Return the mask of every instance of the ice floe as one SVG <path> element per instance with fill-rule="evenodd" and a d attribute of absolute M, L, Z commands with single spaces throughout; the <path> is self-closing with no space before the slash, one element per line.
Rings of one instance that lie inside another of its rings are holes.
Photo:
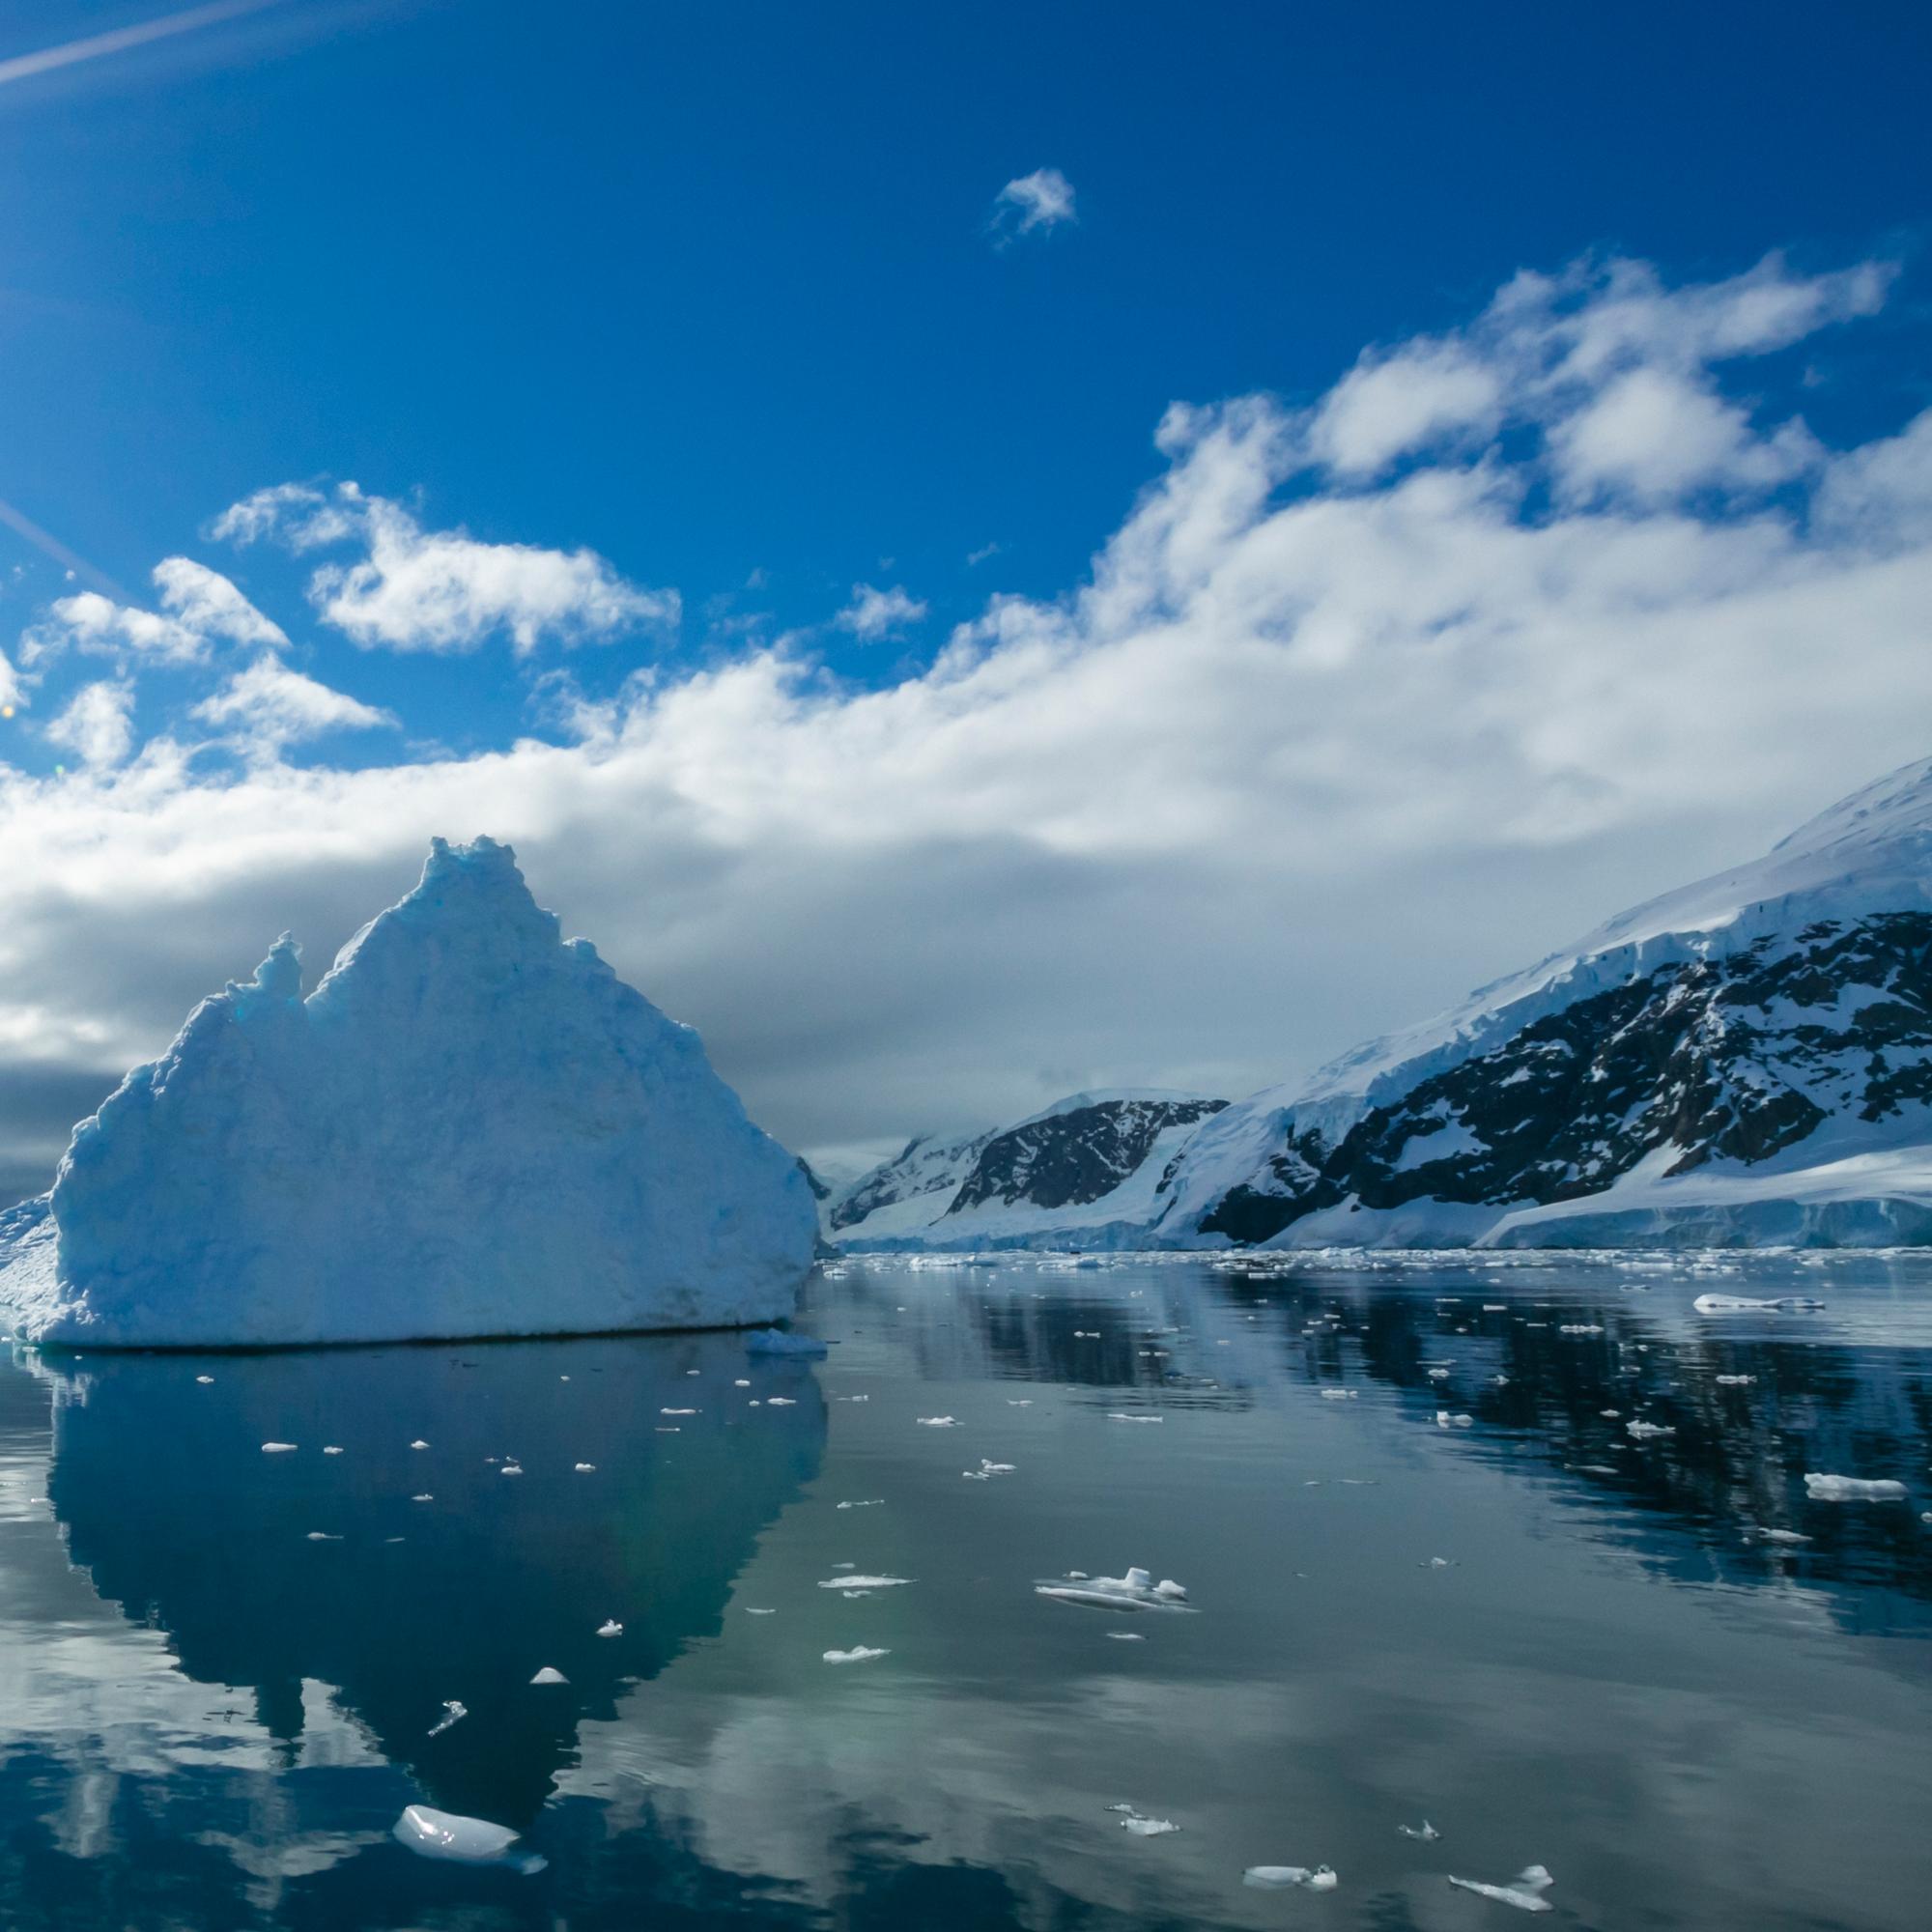
<path fill-rule="evenodd" d="M 526 1875 L 543 1870 L 548 1862 L 538 1853 L 517 1850 L 521 1836 L 511 1830 L 480 1819 L 443 1812 L 423 1804 L 408 1805 L 392 1832 L 395 1838 L 410 1850 L 425 1858 L 481 1866 L 499 1865 Z"/>

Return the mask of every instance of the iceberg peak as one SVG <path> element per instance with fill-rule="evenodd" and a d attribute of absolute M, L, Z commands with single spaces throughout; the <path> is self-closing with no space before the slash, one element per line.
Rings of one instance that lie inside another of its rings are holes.
<path fill-rule="evenodd" d="M 250 980 L 203 1001 L 161 1059 L 133 1070 L 94 1117 L 78 1125 L 50 1197 L 57 1258 L 24 1295 L 22 1328 L 37 1340 L 113 1347 L 254 1346 L 767 1323 L 789 1315 L 812 1254 L 816 1208 L 793 1157 L 753 1124 L 690 1029 L 670 1021 L 535 902 L 508 845 L 482 837 L 465 845 L 435 839 L 416 888 L 361 928 L 304 1000 L 299 946 L 283 933 Z"/>

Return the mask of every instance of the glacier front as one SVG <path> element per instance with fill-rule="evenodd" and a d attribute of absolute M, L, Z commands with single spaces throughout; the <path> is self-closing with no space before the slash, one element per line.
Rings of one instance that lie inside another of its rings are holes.
<path fill-rule="evenodd" d="M 44 1211 L 16 1210 L 0 1247 L 0 1293 L 29 1340 L 86 1347 L 254 1347 L 749 1324 L 788 1316 L 814 1254 L 815 1204 L 796 1159 L 752 1123 L 692 1030 L 670 1021 L 533 900 L 509 847 L 482 838 L 464 847 L 435 839 L 418 887 L 361 929 L 305 1000 L 297 945 L 284 934 L 250 980 L 202 1002 L 160 1060 L 134 1069 L 95 1116 L 77 1125 Z"/>

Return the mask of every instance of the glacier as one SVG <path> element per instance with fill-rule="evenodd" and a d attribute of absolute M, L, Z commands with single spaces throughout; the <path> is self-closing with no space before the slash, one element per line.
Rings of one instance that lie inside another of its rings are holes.
<path fill-rule="evenodd" d="M 817 1207 L 797 1159 L 755 1126 L 709 1064 L 696 1033 L 668 1019 L 535 902 L 508 846 L 482 837 L 465 846 L 435 839 L 416 889 L 363 926 L 305 999 L 298 945 L 284 934 L 250 980 L 201 1002 L 162 1058 L 138 1067 L 73 1135 L 50 1194 L 0 1221 L 0 1299 L 32 1342 L 109 1348 L 263 1347 L 764 1324 L 790 1315 L 814 1254 Z"/>

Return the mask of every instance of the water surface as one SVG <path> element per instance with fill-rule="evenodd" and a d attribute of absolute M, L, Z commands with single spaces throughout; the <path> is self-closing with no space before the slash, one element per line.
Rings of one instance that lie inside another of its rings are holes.
<path fill-rule="evenodd" d="M 0 1357 L 0 1923 L 12 1928 L 827 1926 L 843 1928 L 1482 1927 L 1516 1916 L 1445 1883 L 1549 1866 L 1554 1913 L 1578 1926 L 1884 1929 L 1924 1923 L 1932 1762 L 1932 1259 L 1870 1256 L 1677 1263 L 1526 1256 L 1465 1262 L 840 1264 L 814 1279 L 801 1323 L 833 1344 L 822 1364 L 762 1361 L 728 1335 L 230 1356 Z M 424 1861 L 389 1836 L 412 1802 L 512 1826 L 550 1862 L 535 1876 Z M 1036 1581 L 1133 1565 L 1186 1585 L 1191 1615 L 1082 1610 L 1037 1596 Z M 1901 1480 L 1908 1503 L 1810 1502 L 1805 1470 Z M 1822 1298 L 1812 1314 L 1695 1316 L 1709 1291 Z M 1335 1866 L 1327 1895 L 1244 1888 L 1258 1863 Z M 1121 1829 L 1121 1804 L 1179 1829 L 1145 1838 Z M 822 1586 L 857 1573 L 911 1579 L 861 1595 Z"/>

